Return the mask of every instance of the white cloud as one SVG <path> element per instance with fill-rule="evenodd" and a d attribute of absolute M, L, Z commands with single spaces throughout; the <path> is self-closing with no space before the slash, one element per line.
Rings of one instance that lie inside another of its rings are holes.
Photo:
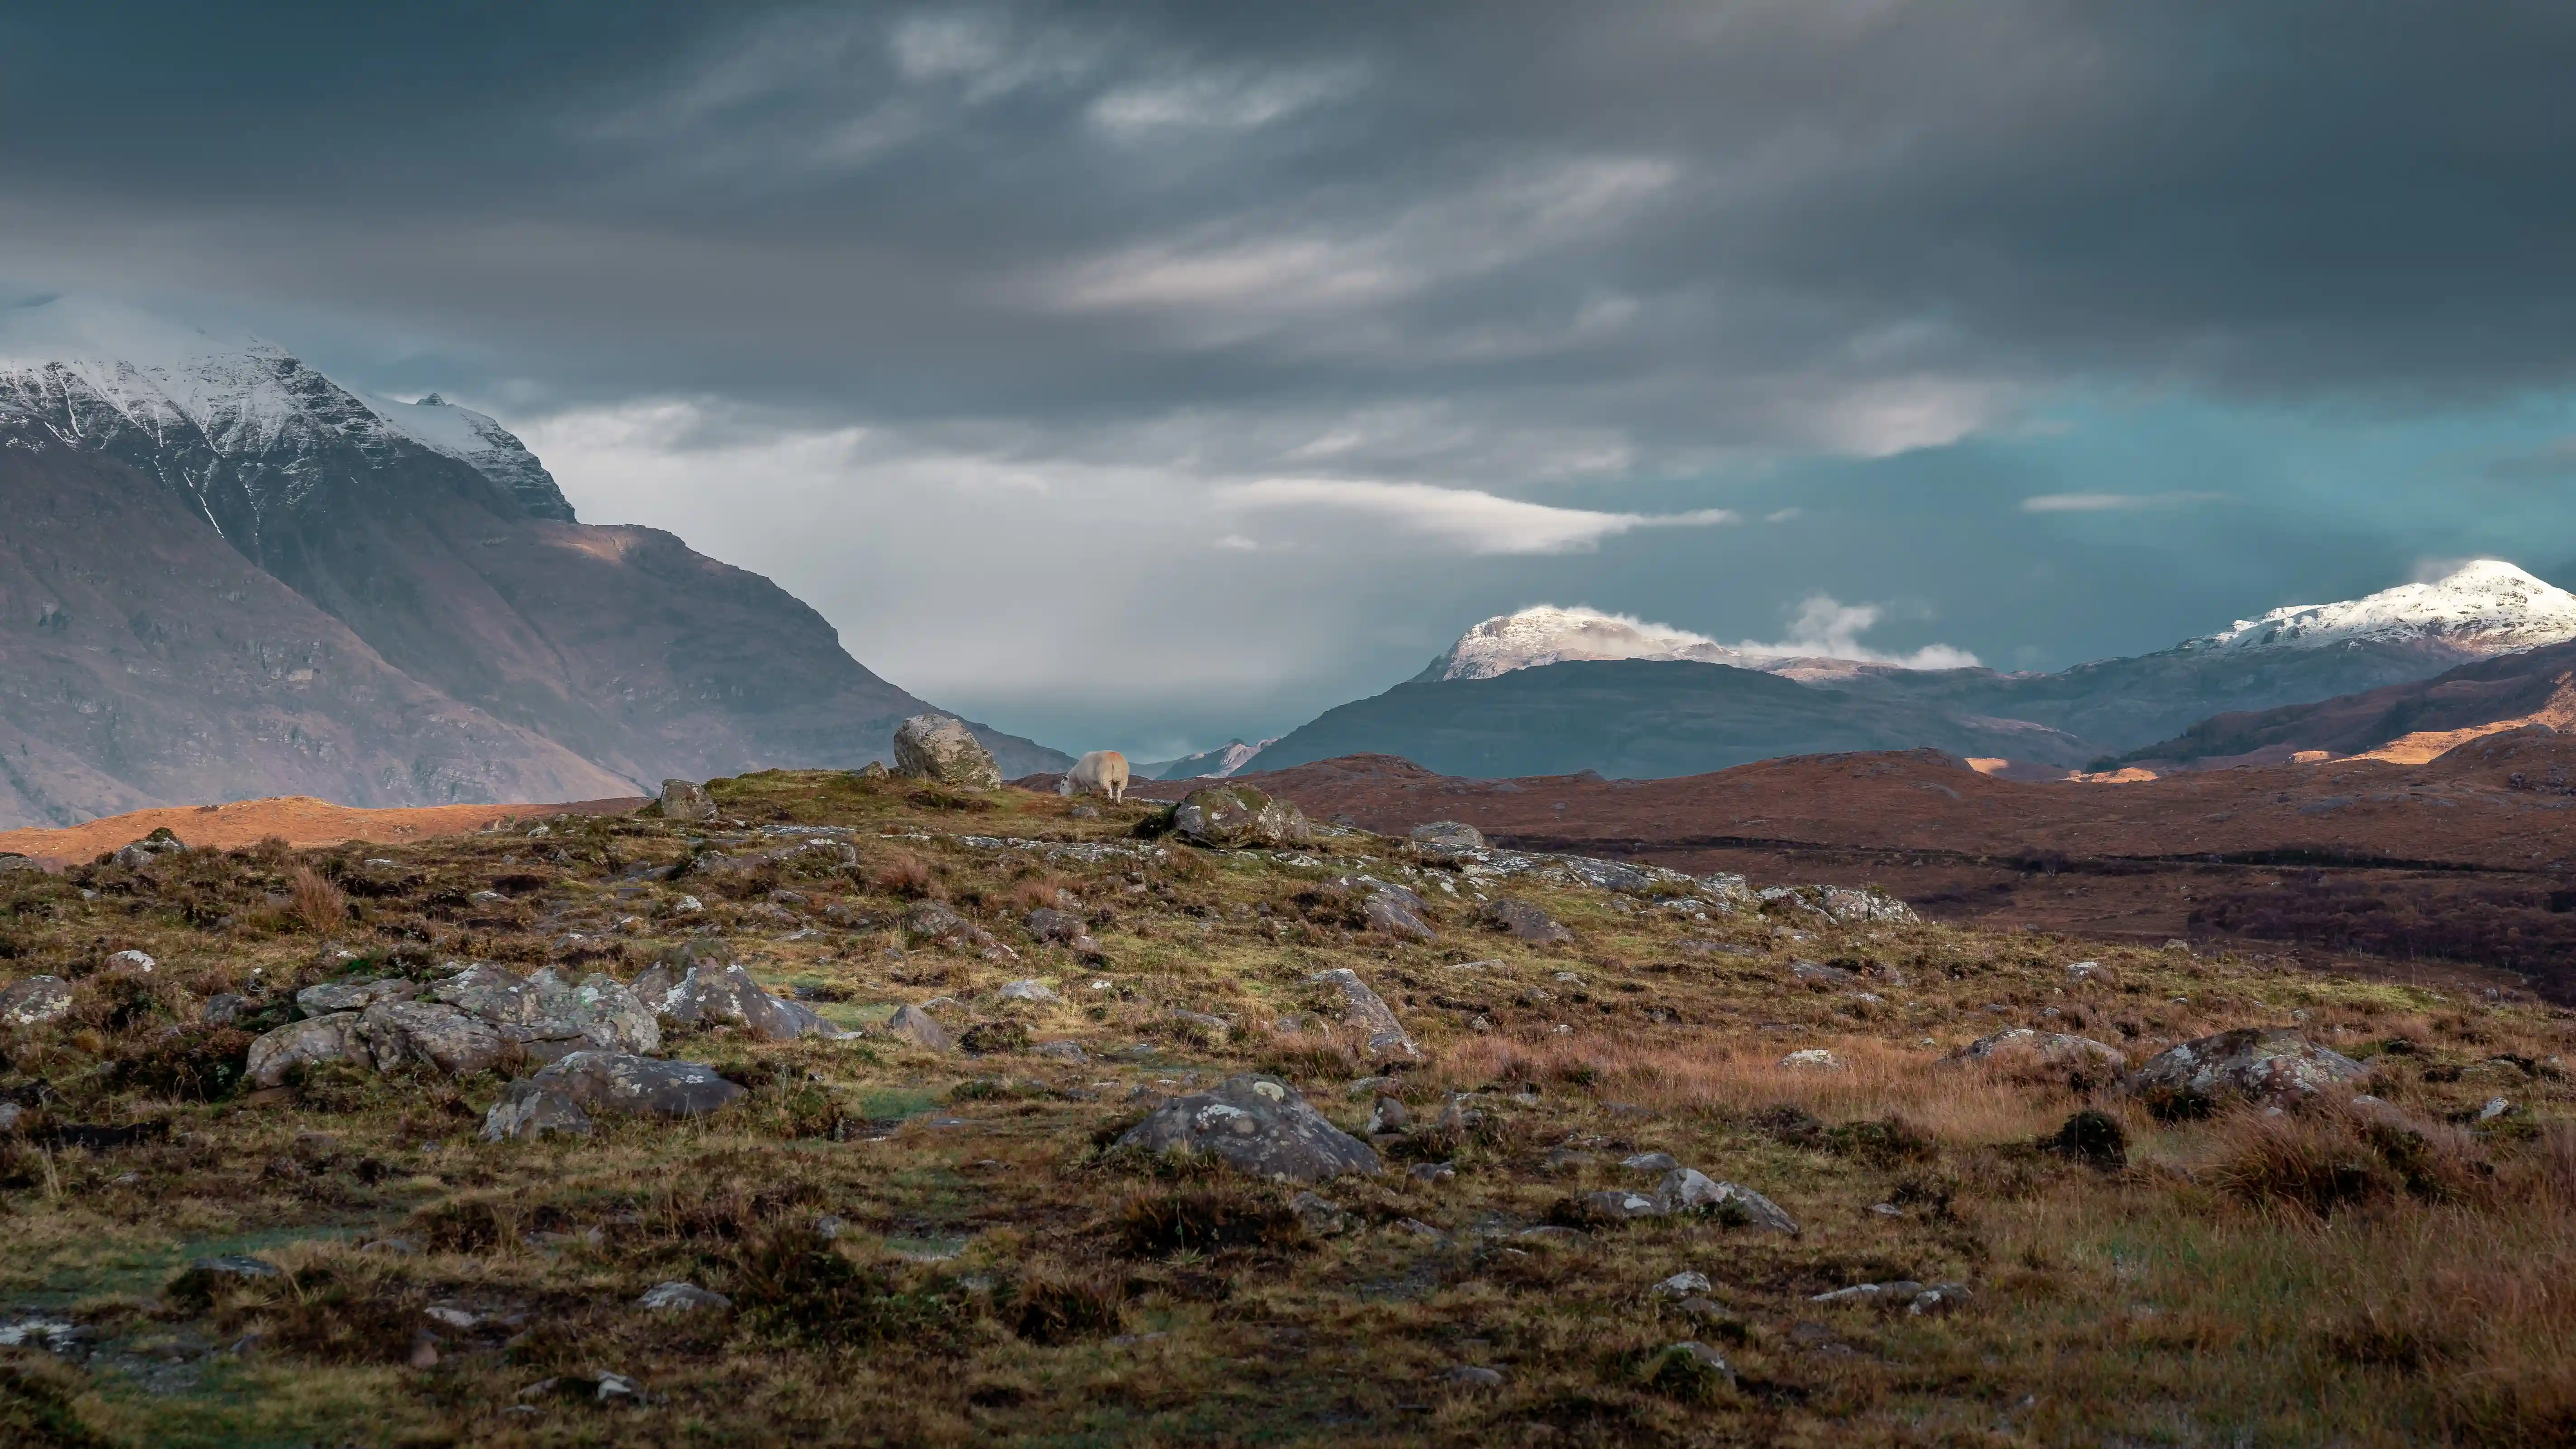
<path fill-rule="evenodd" d="M 1086 112 L 1092 125 L 1113 139 L 1128 144 L 1179 131 L 1249 131 L 1284 120 L 1351 92 L 1362 78 L 1359 67 L 1312 67 L 1278 73 L 1205 72 L 1115 88 L 1096 98 Z"/>
<path fill-rule="evenodd" d="M 1281 478 L 1221 486 L 1216 493 L 1221 505 L 1248 511 L 1308 511 L 1356 515 L 1414 537 L 1476 555 L 1554 554 L 1592 550 L 1604 539 L 1647 528 L 1718 526 L 1740 521 L 1730 510 L 1706 509 L 1674 514 L 1644 514 L 1572 509 L 1507 498 L 1476 490 L 1362 480 Z"/>
<path fill-rule="evenodd" d="M 2164 492 L 2152 494 L 2081 493 L 2037 495 L 2024 498 L 2020 505 L 2021 511 L 2035 514 L 2054 513 L 2132 511 L 2182 506 L 2195 503 L 2227 501 L 2228 495 L 2211 492 Z"/>
<path fill-rule="evenodd" d="M 1847 605 L 1821 591 L 1803 600 L 1784 640 L 1773 642 L 1745 641 L 1731 646 L 1746 653 L 1775 657 L 1820 657 L 1900 665 L 1908 668 L 1935 669 L 1974 667 L 1980 662 L 1975 654 L 1944 644 L 1933 644 L 1903 655 L 1869 648 L 1858 641 L 1883 618 L 1883 608 L 1872 604 Z"/>

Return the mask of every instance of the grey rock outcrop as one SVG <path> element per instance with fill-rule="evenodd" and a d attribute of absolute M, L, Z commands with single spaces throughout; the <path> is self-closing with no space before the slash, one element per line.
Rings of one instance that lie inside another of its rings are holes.
<path fill-rule="evenodd" d="M 730 1297 L 688 1282 L 675 1280 L 661 1283 L 650 1289 L 637 1300 L 637 1306 L 646 1310 L 664 1312 L 690 1312 L 703 1309 L 730 1310 L 733 1305 Z"/>
<path fill-rule="evenodd" d="M 700 1116 L 722 1109 L 746 1095 L 745 1090 L 701 1064 L 644 1057 L 628 1053 L 585 1050 L 566 1055 L 530 1077 L 514 1083 L 487 1115 L 484 1137 L 489 1141 L 527 1134 L 527 1124 L 552 1116 L 563 1117 L 566 1105 L 590 1116 L 633 1115 L 681 1118 Z M 553 1102 L 535 1100 L 552 1096 Z"/>
<path fill-rule="evenodd" d="M 684 779 L 673 778 L 662 781 L 660 801 L 663 818 L 678 823 L 695 823 L 714 818 L 715 808 L 711 798 L 702 784 Z"/>
<path fill-rule="evenodd" d="M 1248 1074 L 1231 1078 L 1213 1091 L 1175 1098 L 1117 1139 L 1117 1145 L 1157 1153 L 1178 1151 L 1210 1154 L 1246 1174 L 1279 1181 L 1311 1184 L 1349 1172 L 1373 1174 L 1381 1169 L 1376 1152 L 1367 1144 L 1333 1126 L 1289 1085 L 1269 1076 Z"/>
<path fill-rule="evenodd" d="M 1039 907 L 1028 912 L 1024 919 L 1024 926 L 1035 939 L 1049 943 L 1069 943 L 1086 934 L 1082 919 L 1070 912 L 1050 907 Z"/>
<path fill-rule="evenodd" d="M 1408 838 L 1414 846 L 1429 855 L 1441 856 L 1485 849 L 1488 841 L 1475 826 L 1456 821 L 1436 821 L 1415 826 L 1408 833 Z"/>
<path fill-rule="evenodd" d="M 246 1056 L 245 1078 L 259 1088 L 279 1086 L 290 1071 L 299 1066 L 344 1060 L 369 1064 L 372 1059 L 358 1033 L 360 1013 L 338 1012 L 321 1017 L 290 1023 L 262 1035 L 253 1042 Z"/>
<path fill-rule="evenodd" d="M 119 849 L 114 856 L 115 864 L 133 869 L 140 869 L 150 865 L 164 856 L 184 853 L 188 847 L 166 828 L 162 828 Z"/>
<path fill-rule="evenodd" d="M 1958 1061 L 2033 1062 L 2050 1070 L 2086 1080 L 2109 1081 L 2127 1069 L 2126 1054 L 2102 1042 L 2074 1034 L 2038 1031 L 2030 1028 L 2010 1028 L 1978 1039 L 1956 1053 Z"/>
<path fill-rule="evenodd" d="M 680 980 L 671 983 L 666 975 L 638 978 L 644 1007 L 654 1016 L 684 1027 L 736 1026 L 764 1040 L 790 1040 L 810 1035 L 837 1038 L 849 1035 L 805 1006 L 769 995 L 742 965 L 702 962 L 689 965 Z"/>
<path fill-rule="evenodd" d="M 528 979 L 489 963 L 477 963 L 464 971 L 431 985 L 427 995 L 489 1023 L 503 1038 L 531 1057 L 545 1062 L 575 1050 L 592 1049 L 649 1053 L 660 1048 L 661 1034 L 652 1012 L 636 993 L 606 974 L 594 973 L 574 985 L 549 966 Z"/>
<path fill-rule="evenodd" d="M 327 982 L 304 988 L 295 994 L 296 1007 L 307 1017 L 317 1017 L 343 1011 L 363 1011 L 379 1002 L 411 1000 L 419 994 L 419 985 L 401 978 L 378 978 L 374 979 Z"/>
<path fill-rule="evenodd" d="M 933 783 L 963 788 L 1000 789 L 1004 779 L 991 753 L 962 722 L 947 716 L 919 715 L 905 720 L 892 738 L 896 772 Z"/>
<path fill-rule="evenodd" d="M 1361 1035 L 1364 1054 L 1370 1057 L 1394 1057 L 1409 1060 L 1419 1059 L 1420 1051 L 1389 1006 L 1349 968 L 1335 968 L 1312 975 L 1309 979 L 1339 998 L 1339 1009 L 1335 1014 L 1343 1026 Z"/>
<path fill-rule="evenodd" d="M 1735 1183 L 1713 1181 L 1695 1169 L 1677 1168 L 1667 1173 L 1657 1187 L 1653 1200 L 1659 1213 L 1706 1211 L 1725 1221 L 1763 1231 L 1794 1235 L 1800 1232 L 1797 1222 L 1764 1195 Z"/>
<path fill-rule="evenodd" d="M 1308 843 L 1312 838 L 1312 828 L 1299 808 L 1245 784 L 1230 784 L 1191 791 L 1174 809 L 1171 826 L 1176 834 L 1192 844 L 1221 849 L 1239 849 Z"/>
<path fill-rule="evenodd" d="M 69 1011 L 72 999 L 71 985 L 66 979 L 50 975 L 40 975 L 20 980 L 0 989 L 0 1024 L 16 1026 L 31 1025 L 59 1018 Z"/>
<path fill-rule="evenodd" d="M 2154 1106 L 2169 1110 L 2201 1111 L 2229 1098 L 2268 1101 L 2303 1098 L 2333 1087 L 2359 1082 L 2369 1071 L 2360 1063 L 2284 1029 L 2241 1028 L 2182 1043 L 2146 1061 L 2130 1079 L 2129 1088 Z"/>
<path fill-rule="evenodd" d="M 408 1063 L 424 1064 L 453 1077 L 468 1076 L 498 1065 L 504 1054 L 503 1038 L 492 1024 L 442 1001 L 382 1000 L 364 1009 L 356 1033 L 378 1071 L 389 1071 Z"/>
<path fill-rule="evenodd" d="M 896 1010 L 887 1023 L 886 1030 L 892 1035 L 929 1051 L 945 1053 L 954 1049 L 955 1043 L 949 1032 L 927 1013 L 907 1003 Z"/>
<path fill-rule="evenodd" d="M 1487 926 L 1504 932 L 1520 940 L 1536 944 L 1560 943 L 1573 939 L 1573 933 L 1538 907 L 1512 898 L 1500 898 L 1486 904 L 1478 915 Z"/>

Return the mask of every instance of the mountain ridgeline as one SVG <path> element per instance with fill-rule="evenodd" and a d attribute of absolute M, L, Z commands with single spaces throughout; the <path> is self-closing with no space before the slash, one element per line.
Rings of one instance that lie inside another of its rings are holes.
<path fill-rule="evenodd" d="M 496 421 L 433 398 L 410 405 L 363 398 L 273 346 L 226 343 L 153 319 L 64 300 L 0 315 L 0 320 L 0 825 L 57 824 L 137 807 L 300 792 L 358 805 L 561 800 L 632 793 L 670 774 L 701 778 L 776 765 L 849 766 L 889 757 L 894 726 L 932 707 L 872 674 L 845 651 L 827 621 L 765 578 L 697 554 L 668 532 L 580 523 L 542 465 Z M 974 725 L 1009 771 L 1060 769 L 1069 756 Z"/>

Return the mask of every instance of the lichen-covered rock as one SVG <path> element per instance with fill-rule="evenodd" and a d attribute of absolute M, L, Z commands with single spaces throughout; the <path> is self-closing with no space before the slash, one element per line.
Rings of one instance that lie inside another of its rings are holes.
<path fill-rule="evenodd" d="M 2202 1113 L 2226 1098 L 2268 1101 L 2303 1098 L 2332 1087 L 2361 1081 L 2369 1072 L 2360 1063 L 2284 1029 L 2242 1028 L 2184 1042 L 2148 1060 L 2130 1079 L 2129 1087 L 2153 1109 L 2170 1114 Z"/>
<path fill-rule="evenodd" d="M 660 1048 L 660 1030 L 651 1011 L 637 994 L 605 974 L 594 973 L 575 985 L 549 966 L 528 979 L 489 963 L 478 963 L 429 987 L 428 996 L 490 1024 L 502 1039 L 538 1061 L 550 1061 L 570 1051 L 592 1049 L 649 1053 Z"/>
<path fill-rule="evenodd" d="M 482 1137 L 487 1141 L 515 1140 L 552 1134 L 587 1136 L 595 1131 L 595 1122 L 565 1091 L 516 1082 L 487 1112 Z"/>
<path fill-rule="evenodd" d="M 265 1033 L 253 1042 L 246 1055 L 245 1078 L 261 1088 L 280 1086 L 288 1072 L 299 1066 L 344 1060 L 370 1065 L 372 1059 L 358 1033 L 360 1013 L 338 1012 L 321 1017 L 294 1022 Z"/>
<path fill-rule="evenodd" d="M 187 848 L 172 831 L 164 827 L 155 830 L 148 835 L 119 849 L 114 856 L 115 864 L 134 869 L 141 869 L 168 855 L 183 853 Z"/>
<path fill-rule="evenodd" d="M 1173 832 L 1192 844 L 1221 849 L 1237 849 L 1307 843 L 1312 839 L 1312 827 L 1299 809 L 1286 801 L 1277 800 L 1246 784 L 1234 783 L 1191 791 L 1174 809 L 1172 819 Z"/>
<path fill-rule="evenodd" d="M 962 722 L 947 716 L 923 715 L 907 718 L 892 737 L 896 772 L 933 783 L 963 788 L 1000 789 L 1004 780 L 992 755 Z"/>
<path fill-rule="evenodd" d="M 2035 1067 L 2083 1085 L 2111 1082 L 2127 1069 L 2125 1054 L 2105 1043 L 2077 1035 L 2011 1027 L 1976 1040 L 1955 1054 L 1958 1060 Z"/>
<path fill-rule="evenodd" d="M 1920 919 L 1910 906 L 1874 887 L 1855 888 L 1827 885 L 1786 885 L 1765 888 L 1756 895 L 1761 907 L 1778 913 L 1817 915 L 1839 925 L 1878 923 L 1912 923 Z"/>
<path fill-rule="evenodd" d="M 1000 999 L 1028 1002 L 1038 1004 L 1058 1004 L 1063 998 L 1047 983 L 1033 979 L 1023 979 L 1004 984 L 998 991 Z"/>
<path fill-rule="evenodd" d="M 1573 933 L 1538 907 L 1512 898 L 1500 898 L 1486 904 L 1478 915 L 1488 927 L 1502 931 L 1520 940 L 1536 944 L 1551 944 L 1573 940 Z"/>
<path fill-rule="evenodd" d="M 707 821 L 715 816 L 715 808 L 711 798 L 701 783 L 675 778 L 663 780 L 660 801 L 662 813 L 666 820 L 678 823 L 693 823 Z"/>
<path fill-rule="evenodd" d="M 1436 821 L 1415 826 L 1408 833 L 1408 838 L 1416 848 L 1429 855 L 1441 856 L 1485 849 L 1488 841 L 1475 826 L 1456 821 Z"/>
<path fill-rule="evenodd" d="M 438 1001 L 382 1000 L 364 1009 L 356 1033 L 377 1070 L 389 1071 L 408 1062 L 430 1066 L 452 1077 L 464 1077 L 498 1065 L 504 1053 L 503 1038 L 493 1025 L 452 1005 Z"/>
<path fill-rule="evenodd" d="M 870 760 L 850 773 L 854 778 L 864 781 L 881 781 L 889 778 L 892 773 L 882 761 Z"/>
<path fill-rule="evenodd" d="M 40 975 L 23 979 L 0 989 L 0 1024 L 19 1026 L 35 1024 L 59 1018 L 68 1012 L 72 999 L 71 985 L 66 979 L 50 975 Z"/>
<path fill-rule="evenodd" d="M 944 1053 L 953 1050 L 955 1044 L 948 1031 L 927 1013 L 915 1006 L 907 1004 L 897 1008 L 887 1023 L 886 1030 L 892 1035 L 929 1051 Z"/>
<path fill-rule="evenodd" d="M 1272 1077 L 1248 1074 L 1231 1078 L 1213 1091 L 1175 1098 L 1118 1139 L 1117 1145 L 1157 1153 L 1174 1151 L 1211 1154 L 1237 1170 L 1270 1180 L 1310 1184 L 1350 1172 L 1373 1174 L 1381 1169 L 1374 1149 L 1331 1124 L 1287 1084 Z"/>
<path fill-rule="evenodd" d="M 1693 1168 L 1677 1168 L 1667 1173 L 1658 1185 L 1653 1199 L 1658 1213 L 1704 1211 L 1729 1224 L 1795 1236 L 1800 1227 L 1782 1208 L 1759 1192 L 1730 1182 L 1715 1182 Z"/>
<path fill-rule="evenodd" d="M 1335 968 L 1312 975 L 1309 981 L 1322 986 L 1339 999 L 1338 1018 L 1342 1025 L 1362 1036 L 1364 1054 L 1372 1058 L 1391 1057 L 1413 1060 L 1420 1058 L 1419 1049 L 1388 1005 L 1349 968 Z"/>
<path fill-rule="evenodd" d="M 1049 943 L 1069 943 L 1086 934 L 1082 919 L 1073 913 L 1049 907 L 1039 907 L 1028 912 L 1024 920 L 1025 927 L 1036 940 Z"/>
<path fill-rule="evenodd" d="M 645 1115 L 676 1118 L 700 1116 L 717 1111 L 746 1095 L 745 1090 L 702 1064 L 605 1051 L 576 1051 L 513 1085 L 513 1096 L 521 1086 L 555 1092 L 591 1115 Z"/>
<path fill-rule="evenodd" d="M 737 1026 L 764 1040 L 789 1040 L 810 1036 L 838 1037 L 848 1035 L 803 1005 L 770 996 L 740 964 L 692 963 L 683 977 L 647 1005 L 657 1017 L 688 1027 Z"/>
<path fill-rule="evenodd" d="M 363 1011 L 379 1002 L 411 1000 L 419 994 L 418 984 L 401 978 L 377 978 L 326 982 L 297 991 L 295 998 L 298 1009 L 309 1018 L 344 1011 Z"/>

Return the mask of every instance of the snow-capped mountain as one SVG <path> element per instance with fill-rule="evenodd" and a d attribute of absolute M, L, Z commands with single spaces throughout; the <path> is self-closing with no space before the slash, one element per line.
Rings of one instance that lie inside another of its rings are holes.
<path fill-rule="evenodd" d="M 1238 737 L 1219 749 L 1188 756 L 1153 767 L 1153 778 L 1168 780 L 1229 777 L 1242 770 L 1278 739 L 1274 737 L 1249 744 Z"/>
<path fill-rule="evenodd" d="M 396 464 L 418 447 L 463 462 L 505 489 L 531 516 L 574 522 L 573 510 L 535 456 L 493 419 L 430 397 L 415 405 L 368 398 L 344 389 L 282 348 L 254 337 L 225 337 L 116 303 L 85 297 L 59 297 L 0 311 L 0 424 L 32 425 L 73 446 L 103 451 L 143 464 L 194 496 L 203 515 L 231 540 L 253 552 L 268 520 L 300 503 L 329 469 L 328 456 L 370 471 Z"/>
<path fill-rule="evenodd" d="M 2326 604 L 2285 606 L 2181 646 L 2188 650 L 2313 649 L 2358 642 L 2426 645 L 2468 658 L 2481 658 L 2576 639 L 2576 596 L 2502 560 L 2485 559 L 2468 563 L 2436 581 L 2397 586 L 2354 600 Z"/>
<path fill-rule="evenodd" d="M 1758 668 L 1773 662 L 1684 630 L 1588 608 L 1539 605 L 1484 620 L 1468 630 L 1416 678 L 1424 682 L 1487 679 L 1515 670 L 1581 660 L 1686 660 Z"/>

